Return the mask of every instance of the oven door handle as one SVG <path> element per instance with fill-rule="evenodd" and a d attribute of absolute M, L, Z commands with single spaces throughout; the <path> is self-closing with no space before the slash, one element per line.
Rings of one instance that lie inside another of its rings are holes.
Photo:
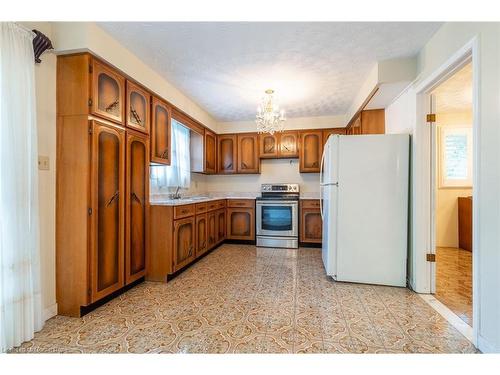
<path fill-rule="evenodd" d="M 257 201 L 257 203 L 256 204 L 260 206 L 266 205 L 270 206 L 289 205 L 298 205 L 298 201 Z"/>

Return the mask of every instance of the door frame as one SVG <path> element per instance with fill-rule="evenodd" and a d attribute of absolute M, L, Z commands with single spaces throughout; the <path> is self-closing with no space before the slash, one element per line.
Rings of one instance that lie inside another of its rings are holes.
<path fill-rule="evenodd" d="M 473 343 L 477 346 L 480 321 L 480 312 L 479 273 L 480 242 L 478 236 L 480 225 L 478 211 L 479 193 L 481 189 L 478 176 L 480 168 L 478 147 L 480 136 L 479 89 L 480 85 L 479 68 L 479 38 L 475 36 L 429 76 L 415 86 L 417 104 L 416 113 L 415 141 L 414 168 L 414 200 L 413 204 L 414 212 L 414 248 L 413 261 L 415 269 L 415 282 L 414 289 L 420 293 L 433 293 L 435 289 L 435 263 L 426 261 L 426 253 L 435 251 L 435 226 L 434 217 L 435 187 L 433 162 L 435 162 L 431 134 L 426 118 L 431 101 L 430 93 L 443 82 L 466 64 L 472 61 L 473 77 L 473 191 L 473 265 L 472 273 L 473 283 Z M 432 129 L 435 135 L 434 125 Z"/>

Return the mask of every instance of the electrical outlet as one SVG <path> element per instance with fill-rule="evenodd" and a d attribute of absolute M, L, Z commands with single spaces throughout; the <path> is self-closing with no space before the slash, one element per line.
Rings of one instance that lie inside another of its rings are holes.
<path fill-rule="evenodd" d="M 49 158 L 50 157 L 46 156 L 39 155 L 38 160 L 38 166 L 39 170 L 49 170 L 50 165 Z"/>

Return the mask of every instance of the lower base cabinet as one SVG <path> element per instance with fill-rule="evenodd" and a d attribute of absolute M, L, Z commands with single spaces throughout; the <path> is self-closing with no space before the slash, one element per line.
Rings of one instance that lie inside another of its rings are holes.
<path fill-rule="evenodd" d="M 255 241 L 255 200 L 227 200 L 226 231 L 226 239 L 237 240 Z"/>
<path fill-rule="evenodd" d="M 174 236 L 173 251 L 174 255 L 173 260 L 174 261 L 173 268 L 174 272 L 182 268 L 191 262 L 195 257 L 195 240 L 196 236 L 195 229 L 195 216 L 179 220 L 174 221 Z"/>
<path fill-rule="evenodd" d="M 205 212 L 204 214 L 196 215 L 196 258 L 206 252 L 208 248 L 207 235 L 208 234 L 207 227 L 207 215 Z"/>
<path fill-rule="evenodd" d="M 322 242 L 322 221 L 320 209 L 320 200 L 312 200 L 301 200 L 300 205 L 300 243 L 306 243 L 317 244 Z"/>

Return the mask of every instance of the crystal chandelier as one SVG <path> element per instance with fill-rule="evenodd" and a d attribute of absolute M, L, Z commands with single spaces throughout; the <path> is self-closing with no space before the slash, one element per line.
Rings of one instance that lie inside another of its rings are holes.
<path fill-rule="evenodd" d="M 273 102 L 273 96 L 274 90 L 270 89 L 264 91 L 266 95 L 262 98 L 261 105 L 257 108 L 257 112 L 256 119 L 257 129 L 259 133 L 270 133 L 271 135 L 276 132 L 280 132 L 284 130 L 285 113 L 283 109 L 280 112 L 279 105 L 275 102 Z"/>

